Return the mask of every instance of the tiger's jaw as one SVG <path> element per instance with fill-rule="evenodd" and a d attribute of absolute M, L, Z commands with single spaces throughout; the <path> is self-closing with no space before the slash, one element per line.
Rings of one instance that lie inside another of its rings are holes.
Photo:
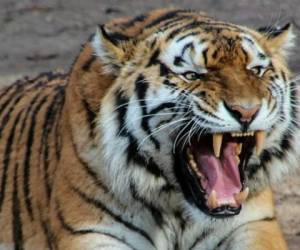
<path fill-rule="evenodd" d="M 193 203 L 204 212 L 214 217 L 222 218 L 232 216 L 239 214 L 242 204 L 247 198 L 249 191 L 244 182 L 245 179 L 244 172 L 251 154 L 255 153 L 259 155 L 264 143 L 264 131 L 253 131 L 246 133 L 228 133 L 208 134 L 199 138 L 192 138 L 191 143 L 182 150 L 178 150 L 175 155 L 177 164 L 176 167 L 176 174 L 187 200 Z"/>

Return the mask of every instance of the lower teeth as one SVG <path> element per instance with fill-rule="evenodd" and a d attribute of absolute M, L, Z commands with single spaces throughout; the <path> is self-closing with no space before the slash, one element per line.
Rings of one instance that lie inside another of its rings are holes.
<path fill-rule="evenodd" d="M 236 154 L 235 159 L 237 163 L 238 166 L 240 163 L 240 159 Z"/>
<path fill-rule="evenodd" d="M 241 192 L 237 194 L 234 195 L 235 200 L 238 205 L 241 205 L 247 198 L 249 194 L 249 189 L 248 187 L 246 188 Z"/>
<path fill-rule="evenodd" d="M 196 173 L 199 178 L 203 178 L 204 177 L 197 167 L 197 165 L 195 161 L 194 160 L 190 160 L 189 163 L 190 167 L 195 171 L 193 172 L 197 172 Z"/>
<path fill-rule="evenodd" d="M 203 175 L 199 170 L 197 166 L 197 164 L 194 158 L 194 155 L 192 154 L 190 149 L 188 147 L 187 153 L 189 160 L 189 165 L 197 175 L 199 178 L 203 178 L 204 177 Z"/>
<path fill-rule="evenodd" d="M 242 150 L 242 145 L 244 144 L 240 143 L 239 143 L 236 148 L 236 154 L 239 155 L 240 155 L 240 154 Z"/>

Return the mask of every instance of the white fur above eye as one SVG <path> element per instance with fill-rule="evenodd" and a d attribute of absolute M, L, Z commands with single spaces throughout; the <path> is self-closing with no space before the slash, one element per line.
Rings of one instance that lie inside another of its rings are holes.
<path fill-rule="evenodd" d="M 172 71 L 176 73 L 181 74 L 188 71 L 192 71 L 201 74 L 208 72 L 205 68 L 202 56 L 202 52 L 209 46 L 205 43 L 200 43 L 199 38 L 194 36 L 190 36 L 186 38 L 179 41 L 176 38 L 170 42 L 162 53 L 160 57 L 161 61 L 167 65 Z M 174 64 L 175 57 L 181 57 L 183 60 L 180 66 Z M 192 56 L 189 49 L 184 49 L 187 44 L 193 44 L 194 52 Z"/>
<path fill-rule="evenodd" d="M 248 35 L 245 35 L 241 36 L 242 40 L 241 44 L 244 50 L 250 55 L 251 61 L 247 66 L 247 69 L 251 70 L 253 68 L 257 66 L 260 66 L 264 68 L 268 66 L 270 62 L 270 60 L 266 55 L 265 51 L 263 50 L 261 46 L 256 43 L 253 38 Z M 265 56 L 263 57 L 259 56 L 261 55 Z"/>

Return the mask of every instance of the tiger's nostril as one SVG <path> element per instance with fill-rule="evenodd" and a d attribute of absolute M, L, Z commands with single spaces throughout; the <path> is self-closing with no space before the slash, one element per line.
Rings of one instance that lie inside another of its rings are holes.
<path fill-rule="evenodd" d="M 242 123 L 250 123 L 258 112 L 261 106 L 260 105 L 256 105 L 256 106 L 250 108 L 242 106 L 243 105 L 228 105 L 228 104 L 226 105 L 228 109 L 236 119 L 237 119 Z"/>

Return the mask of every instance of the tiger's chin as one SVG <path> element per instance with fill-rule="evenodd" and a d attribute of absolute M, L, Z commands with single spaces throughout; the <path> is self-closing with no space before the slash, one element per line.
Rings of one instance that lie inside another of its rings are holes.
<path fill-rule="evenodd" d="M 260 155 L 264 142 L 265 131 L 252 131 L 244 133 L 222 133 L 201 135 L 200 137 L 194 136 L 185 148 L 178 146 L 175 155 L 175 169 L 177 177 L 186 199 L 208 215 L 218 218 L 230 217 L 239 214 L 242 208 L 242 204 L 246 201 L 249 193 L 249 189 L 245 184 L 245 172 L 250 156 L 254 153 Z"/>

